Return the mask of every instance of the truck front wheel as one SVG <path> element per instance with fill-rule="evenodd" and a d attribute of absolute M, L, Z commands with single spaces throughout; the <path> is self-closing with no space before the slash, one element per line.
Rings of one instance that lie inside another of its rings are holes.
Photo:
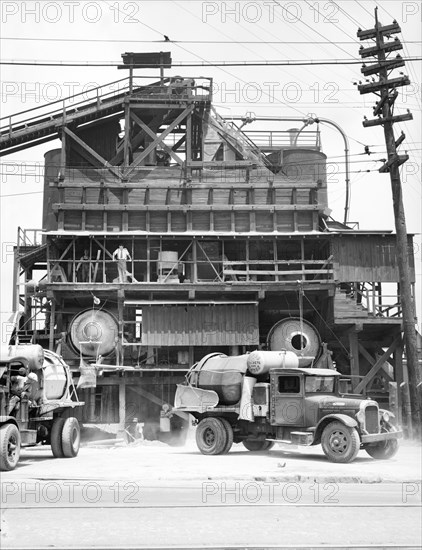
<path fill-rule="evenodd" d="M 228 437 L 226 427 L 222 420 L 217 418 L 208 417 L 200 421 L 196 430 L 196 440 L 198 448 L 202 454 L 209 455 L 217 455 L 223 453 L 227 445 Z"/>
<path fill-rule="evenodd" d="M 392 440 L 382 441 L 365 446 L 366 451 L 372 458 L 377 459 L 390 459 L 397 453 L 398 449 L 398 442 L 397 438 Z M 395 427 L 391 425 L 382 428 L 383 433 L 393 432 L 397 431 Z"/>
<path fill-rule="evenodd" d="M 19 461 L 21 440 L 18 428 L 13 424 L 6 424 L 0 427 L 0 471 L 9 471 L 14 469 Z"/>
<path fill-rule="evenodd" d="M 340 463 L 349 463 L 355 459 L 360 449 L 360 439 L 357 430 L 340 422 L 330 422 L 324 429 L 322 433 L 321 442 L 322 448 L 324 453 L 330 461 Z"/>

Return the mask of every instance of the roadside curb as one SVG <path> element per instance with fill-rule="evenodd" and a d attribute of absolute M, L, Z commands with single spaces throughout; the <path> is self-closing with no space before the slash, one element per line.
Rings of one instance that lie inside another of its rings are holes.
<path fill-rule="evenodd" d="M 418 484 L 422 483 L 422 479 L 400 479 L 391 477 L 371 476 L 353 476 L 301 475 L 292 475 L 279 476 L 275 475 L 263 476 L 250 475 L 228 476 L 214 475 L 216 476 L 194 476 L 184 477 L 174 476 L 140 477 L 136 478 L 132 477 L 85 477 L 77 476 L 67 477 L 51 475 L 47 477 L 21 476 L 12 476 L 5 478 L 3 475 L 2 483 L 13 482 L 29 482 L 74 481 L 97 483 L 104 483 L 112 481 L 121 482 L 132 482 L 148 485 L 155 482 L 186 482 L 190 483 L 195 482 L 203 483 L 208 482 L 233 482 L 284 483 L 327 483 L 362 484 L 379 484 L 383 483 L 398 484 L 409 483 Z"/>

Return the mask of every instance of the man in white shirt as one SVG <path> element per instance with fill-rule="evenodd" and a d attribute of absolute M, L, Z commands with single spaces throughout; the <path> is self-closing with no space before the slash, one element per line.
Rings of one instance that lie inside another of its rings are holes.
<path fill-rule="evenodd" d="M 112 256 L 113 260 L 117 260 L 118 276 L 120 283 L 127 282 L 127 261 L 131 261 L 131 257 L 128 250 L 123 245 L 119 245 L 119 247 L 114 251 Z"/>

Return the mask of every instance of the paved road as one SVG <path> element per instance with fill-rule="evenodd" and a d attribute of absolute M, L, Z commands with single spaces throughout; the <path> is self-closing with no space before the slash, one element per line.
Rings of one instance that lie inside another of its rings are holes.
<path fill-rule="evenodd" d="M 146 548 L 167 547 L 258 546 L 301 545 L 312 546 L 327 545 L 355 547 L 394 546 L 419 548 L 422 544 L 421 506 L 420 486 L 416 484 L 334 484 L 227 481 L 137 483 L 125 481 L 41 480 L 9 481 L 2 482 L 2 548 L 104 548 L 133 547 Z"/>
<path fill-rule="evenodd" d="M 329 463 L 318 448 L 285 452 L 279 448 L 266 453 L 251 453 L 236 445 L 227 456 L 205 457 L 195 447 L 171 448 L 165 445 L 145 443 L 137 446 L 108 449 L 83 448 L 75 459 L 52 459 L 50 448 L 36 448 L 24 451 L 16 470 L 1 474 L 1 505 L 2 549 L 69 548 L 252 547 L 309 547 L 362 548 L 421 548 L 421 471 L 420 446 L 404 445 L 397 456 L 388 461 L 375 461 L 362 452 L 353 464 L 343 465 Z"/>

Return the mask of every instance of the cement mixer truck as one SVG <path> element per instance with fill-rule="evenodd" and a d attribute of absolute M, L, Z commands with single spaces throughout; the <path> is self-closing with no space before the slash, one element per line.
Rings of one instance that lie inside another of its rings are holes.
<path fill-rule="evenodd" d="M 346 463 L 353 461 L 362 447 L 374 459 L 388 459 L 396 454 L 401 433 L 396 426 L 392 412 L 380 409 L 376 401 L 359 396 L 347 394 L 347 381 L 335 369 L 306 367 L 300 366 L 300 354 L 282 350 L 278 351 L 255 351 L 249 354 L 230 357 L 220 353 L 210 353 L 192 367 L 186 377 L 186 383 L 177 386 L 175 398 L 175 409 L 192 414 L 197 425 L 196 440 L 199 450 L 206 455 L 220 455 L 229 452 L 233 442 L 242 443 L 250 451 L 267 451 L 277 442 L 308 446 L 321 444 L 324 453 L 331 462 Z"/>
<path fill-rule="evenodd" d="M 78 421 L 75 417 L 73 411 L 85 403 L 78 401 L 69 368 L 58 355 L 36 344 L 2 346 L 0 350 L 0 471 L 13 470 L 19 461 L 21 447 L 30 447 L 38 444 L 51 445 L 53 456 L 59 458 L 67 458 L 74 457 L 78 454 L 80 442 L 80 430 Z"/>

